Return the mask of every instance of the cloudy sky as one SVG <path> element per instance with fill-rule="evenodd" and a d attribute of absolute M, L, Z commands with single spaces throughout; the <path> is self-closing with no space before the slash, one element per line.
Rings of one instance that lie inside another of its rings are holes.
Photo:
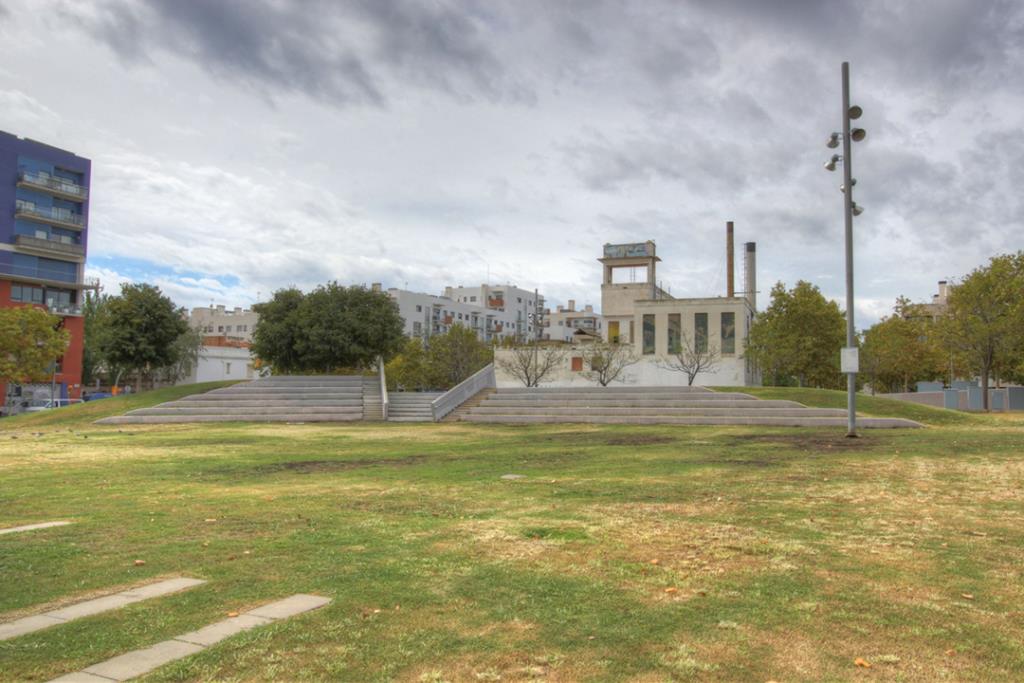
<path fill-rule="evenodd" d="M 773 282 L 807 279 L 838 300 L 843 294 L 841 174 L 824 172 L 826 136 L 840 125 L 840 63 L 851 61 L 853 101 L 863 106 L 867 140 L 855 147 L 856 200 L 867 209 L 855 222 L 859 325 L 886 313 L 898 294 L 925 301 L 938 280 L 962 275 L 996 253 L 1024 248 L 1024 4 L 1014 0 L 823 1 L 813 0 L 572 1 L 324 0 L 0 0 L 0 129 L 67 148 L 94 160 L 88 269 L 111 289 L 124 280 L 154 281 L 182 305 L 249 305 L 282 286 L 371 282 L 423 291 L 490 280 L 541 288 L 551 303 L 600 302 L 600 245 L 654 239 L 663 260 L 658 276 L 675 296 L 716 296 L 725 290 L 724 222 L 736 221 L 737 243 L 757 241 L 762 303 Z"/>

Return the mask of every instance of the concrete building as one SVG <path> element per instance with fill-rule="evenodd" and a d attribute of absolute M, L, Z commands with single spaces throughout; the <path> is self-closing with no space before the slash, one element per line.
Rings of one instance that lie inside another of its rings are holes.
<path fill-rule="evenodd" d="M 935 320 L 945 316 L 948 306 L 948 298 L 951 288 L 947 280 L 938 281 L 938 292 L 932 296 L 932 300 L 928 303 L 917 305 L 917 310 L 925 317 Z"/>
<path fill-rule="evenodd" d="M 573 342 L 577 332 L 581 331 L 585 334 L 592 336 L 603 336 L 603 318 L 601 314 L 595 312 L 591 304 L 586 304 L 582 310 L 576 311 L 574 300 L 569 300 L 567 308 L 559 305 L 555 311 L 545 308 L 542 326 L 542 339 L 569 342 Z"/>
<path fill-rule="evenodd" d="M 250 310 L 237 307 L 228 310 L 224 305 L 193 308 L 189 315 L 189 324 L 194 328 L 198 328 L 206 336 L 222 336 L 228 339 L 239 340 L 247 342 L 251 341 L 253 331 L 258 320 L 258 314 Z"/>
<path fill-rule="evenodd" d="M 29 305 L 45 308 L 61 317 L 61 326 L 71 333 L 69 349 L 57 363 L 51 381 L 40 385 L 7 388 L 0 386 L 9 403 L 19 405 L 34 398 L 78 399 L 81 394 L 84 323 L 81 310 L 84 289 L 97 287 L 97 283 L 85 281 L 84 271 L 87 249 L 89 194 L 91 178 L 91 162 L 70 152 L 0 131 L 0 293 L 0 307 Z"/>
<path fill-rule="evenodd" d="M 206 336 L 203 341 L 204 347 L 190 376 L 178 384 L 188 384 L 200 382 L 232 380 L 251 380 L 261 376 L 250 353 L 249 344 L 243 341 L 230 339 L 220 336 Z"/>
<path fill-rule="evenodd" d="M 479 300 L 473 303 L 458 301 L 448 296 L 441 296 L 392 288 L 388 288 L 387 293 L 398 305 L 400 314 L 404 321 L 406 335 L 427 340 L 432 336 L 448 332 L 452 326 L 459 324 L 474 330 L 482 341 L 493 342 L 517 338 L 519 318 L 516 311 L 506 311 L 479 305 Z"/>
<path fill-rule="evenodd" d="M 500 285 L 482 284 L 478 287 L 445 287 L 444 296 L 458 303 L 479 306 L 491 311 L 512 315 L 516 341 L 523 342 L 543 338 L 544 298 L 535 292 L 523 289 L 510 284 Z"/>
<path fill-rule="evenodd" d="M 669 386 L 687 384 L 686 374 L 665 368 L 669 359 L 685 345 L 714 350 L 719 358 L 714 367 L 697 375 L 695 385 L 747 386 L 760 384 L 760 373 L 744 356 L 749 330 L 756 312 L 756 245 L 751 242 L 744 246 L 745 279 L 743 292 L 735 292 L 733 260 L 733 226 L 730 222 L 727 226 L 727 284 L 725 296 L 705 298 L 675 298 L 656 284 L 656 264 L 660 262 L 654 241 L 628 244 L 605 244 L 600 262 L 603 266 L 602 299 L 603 337 L 605 341 L 632 346 L 637 361 L 626 369 L 623 376 L 624 383 L 639 386 Z M 581 347 L 570 349 L 562 364 L 545 384 L 551 386 L 592 385 Z M 518 383 L 499 369 L 497 376 L 498 387 L 512 387 Z M 622 283 L 616 274 L 628 268 L 632 276 Z M 643 277 L 637 277 L 637 271 L 642 269 Z"/>

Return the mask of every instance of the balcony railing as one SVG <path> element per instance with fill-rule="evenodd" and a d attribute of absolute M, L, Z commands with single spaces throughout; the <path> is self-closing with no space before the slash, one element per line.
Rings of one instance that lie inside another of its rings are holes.
<path fill-rule="evenodd" d="M 67 179 L 43 173 L 23 171 L 18 176 L 19 183 L 82 201 L 88 199 L 88 192 L 87 188 Z"/>
<path fill-rule="evenodd" d="M 31 250 L 43 251 L 50 255 L 54 255 L 68 257 L 73 257 L 79 261 L 84 255 L 84 249 L 82 245 L 58 240 L 37 237 L 25 235 L 16 235 L 15 240 L 15 244 L 20 247 Z"/>
<path fill-rule="evenodd" d="M 85 228 L 84 216 L 66 209 L 53 207 L 38 207 L 34 203 L 16 199 L 15 217 L 25 217 L 33 220 L 79 228 Z"/>
<path fill-rule="evenodd" d="M 56 269 L 44 267 L 33 268 L 25 266 L 14 265 L 10 265 L 5 267 L 10 274 L 37 280 L 45 280 L 66 283 L 73 285 L 76 283 L 77 279 L 76 275 Z"/>
<path fill-rule="evenodd" d="M 50 313 L 63 316 L 82 316 L 83 314 L 82 306 L 78 304 L 65 304 L 63 305 L 52 302 L 47 302 L 47 308 Z"/>

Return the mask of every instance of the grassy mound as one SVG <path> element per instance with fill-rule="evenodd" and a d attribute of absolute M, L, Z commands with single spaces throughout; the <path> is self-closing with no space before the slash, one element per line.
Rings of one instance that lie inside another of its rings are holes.
<path fill-rule="evenodd" d="M 219 381 L 184 385 L 162 388 L 138 394 L 125 395 L 92 401 L 41 412 L 19 414 L 0 420 L 0 430 L 21 430 L 39 427 L 68 427 L 85 425 L 102 418 L 123 414 L 131 410 L 153 406 L 187 396 L 231 385 L 235 381 Z"/>
<path fill-rule="evenodd" d="M 985 423 L 989 420 L 988 416 L 978 415 L 863 394 L 857 394 L 857 411 L 860 416 L 903 418 L 931 425 L 961 425 Z M 847 395 L 845 391 L 808 388 L 784 387 L 715 387 L 721 391 L 740 391 L 762 399 L 795 401 L 814 408 L 838 408 L 845 409 L 847 404 Z"/>

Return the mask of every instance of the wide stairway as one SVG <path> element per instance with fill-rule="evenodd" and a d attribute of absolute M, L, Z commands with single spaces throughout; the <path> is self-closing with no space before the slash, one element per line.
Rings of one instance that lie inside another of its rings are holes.
<path fill-rule="evenodd" d="M 747 394 L 736 392 L 717 392 L 701 387 L 575 387 L 571 388 L 499 388 L 461 416 L 464 421 L 483 423 L 596 423 L 706 425 L 763 425 L 813 427 L 846 425 L 846 411 L 841 409 L 809 408 L 799 403 L 786 400 L 761 400 Z M 890 418 L 859 418 L 858 426 L 867 428 L 918 427 L 922 425 L 909 420 Z"/>
<path fill-rule="evenodd" d="M 358 376 L 273 376 L 185 397 L 149 408 L 138 409 L 121 416 L 110 417 L 99 420 L 98 424 L 126 424 L 242 421 L 251 422 L 334 422 L 381 418 L 379 383 L 377 379 Z"/>
<path fill-rule="evenodd" d="M 389 392 L 388 422 L 433 422 L 433 415 L 430 404 L 444 392 Z"/>

